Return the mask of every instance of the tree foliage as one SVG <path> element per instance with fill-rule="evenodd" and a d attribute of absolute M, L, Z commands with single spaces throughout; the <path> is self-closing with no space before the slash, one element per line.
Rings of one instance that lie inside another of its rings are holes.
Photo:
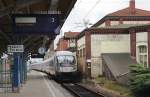
<path fill-rule="evenodd" d="M 139 65 L 131 65 L 130 68 L 130 86 L 132 91 L 137 95 L 145 97 L 150 97 L 150 69 L 146 68 L 145 68 L 141 65 L 137 64 Z M 148 96 L 145 96 L 146 95 Z"/>

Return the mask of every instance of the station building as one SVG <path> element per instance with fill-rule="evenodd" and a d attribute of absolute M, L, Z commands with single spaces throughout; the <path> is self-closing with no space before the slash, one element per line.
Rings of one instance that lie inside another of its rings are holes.
<path fill-rule="evenodd" d="M 149 36 L 150 30 L 150 11 L 148 11 L 140 9 L 135 8 L 135 0 L 130 0 L 129 5 L 129 7 L 107 15 L 90 28 L 86 29 L 80 33 L 77 37 L 77 46 L 78 66 L 80 71 L 85 75 L 89 77 L 96 77 L 100 75 L 105 75 L 107 78 L 118 81 L 119 83 L 123 83 L 125 82 L 129 72 L 128 67 L 129 65 L 138 63 L 142 64 L 146 67 L 150 67 L 150 47 L 149 49 L 150 43 L 150 34 Z"/>
<path fill-rule="evenodd" d="M 67 40 L 64 40 L 64 38 L 60 38 L 57 44 L 57 47 L 55 51 L 59 51 L 66 50 L 68 46 L 68 44 Z"/>
<path fill-rule="evenodd" d="M 76 32 L 65 32 L 63 37 L 59 39 L 57 46 L 56 51 L 67 50 L 72 52 L 76 52 L 76 36 L 80 33 Z"/>

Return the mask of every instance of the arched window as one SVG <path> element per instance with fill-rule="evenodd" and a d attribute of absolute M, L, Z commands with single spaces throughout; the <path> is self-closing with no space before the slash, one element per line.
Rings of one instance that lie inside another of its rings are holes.
<path fill-rule="evenodd" d="M 147 68 L 148 66 L 148 59 L 147 46 L 145 45 L 142 45 L 138 46 L 138 57 L 139 63 L 145 65 L 143 66 Z"/>

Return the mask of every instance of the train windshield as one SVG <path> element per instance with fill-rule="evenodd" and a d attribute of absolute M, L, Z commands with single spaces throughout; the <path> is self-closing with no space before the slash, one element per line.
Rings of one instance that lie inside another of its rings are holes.
<path fill-rule="evenodd" d="M 73 56 L 66 55 L 64 56 L 57 56 L 58 62 L 58 63 L 63 64 L 72 64 L 72 66 L 75 62 L 75 57 Z"/>

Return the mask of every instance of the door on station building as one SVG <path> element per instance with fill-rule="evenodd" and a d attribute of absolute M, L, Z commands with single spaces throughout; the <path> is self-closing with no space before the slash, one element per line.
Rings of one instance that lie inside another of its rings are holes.
<path fill-rule="evenodd" d="M 148 49 L 146 45 L 141 45 L 139 46 L 138 47 L 138 61 L 141 65 L 142 63 L 144 67 L 148 68 Z"/>

